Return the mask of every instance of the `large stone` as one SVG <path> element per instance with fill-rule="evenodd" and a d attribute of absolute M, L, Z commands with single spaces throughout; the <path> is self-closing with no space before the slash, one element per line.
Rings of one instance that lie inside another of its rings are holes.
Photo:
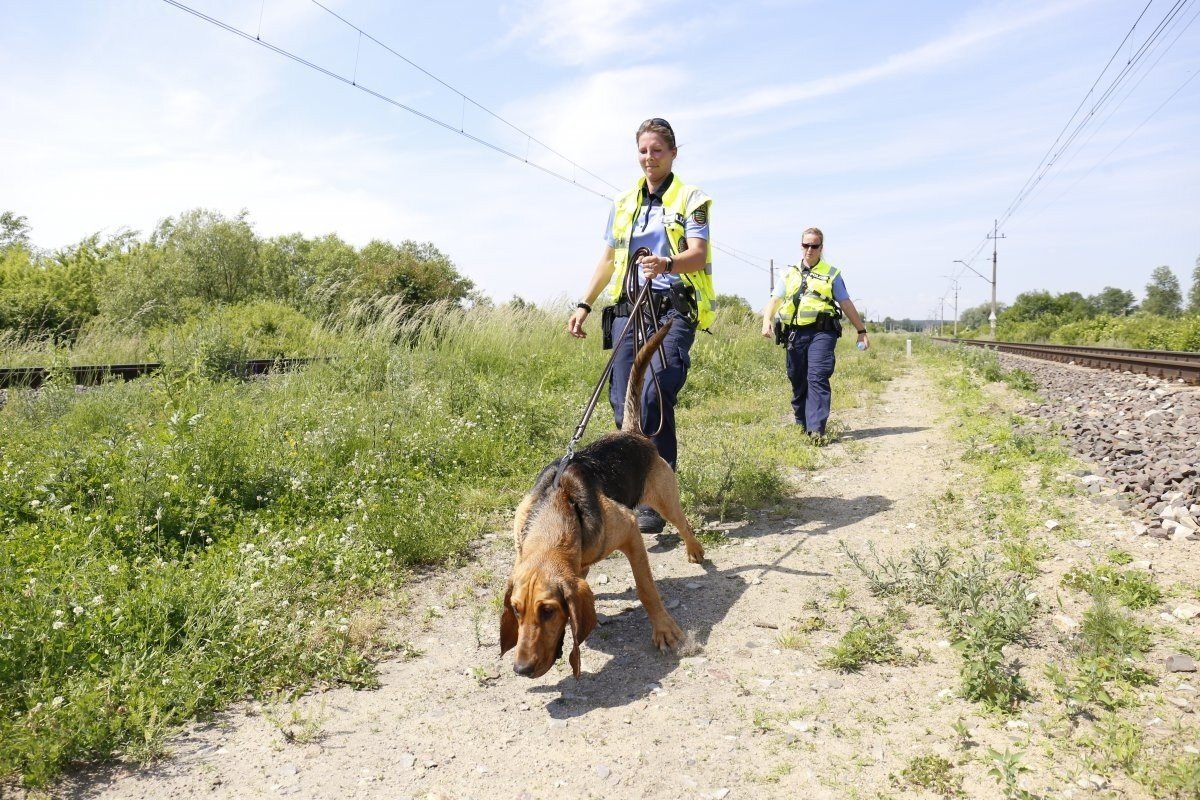
<path fill-rule="evenodd" d="M 1195 661 L 1189 656 L 1181 654 L 1174 654 L 1165 658 L 1165 667 L 1168 672 L 1197 672 Z"/>

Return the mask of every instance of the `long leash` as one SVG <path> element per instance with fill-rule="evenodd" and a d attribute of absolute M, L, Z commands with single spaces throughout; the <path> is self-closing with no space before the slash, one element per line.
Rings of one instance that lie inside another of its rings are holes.
<path fill-rule="evenodd" d="M 604 387 L 612 374 L 613 366 L 621 344 L 633 327 L 635 354 L 647 338 L 639 317 L 646 307 L 652 280 L 646 279 L 639 290 L 632 306 L 628 320 L 619 338 L 613 344 L 612 353 L 596 385 L 573 435 L 567 444 L 566 453 L 560 460 L 552 486 L 557 487 L 563 471 L 575 456 L 575 447 L 583 436 Z M 645 248 L 640 248 L 631 256 L 630 271 L 640 256 L 652 254 Z M 662 430 L 663 416 L 660 412 L 658 429 L 651 436 L 657 435 Z M 651 311 L 648 316 L 653 318 L 655 330 L 659 327 L 656 315 Z M 661 393 L 657 375 L 651 370 L 655 384 Z M 665 354 L 660 349 L 660 357 L 665 367 Z"/>

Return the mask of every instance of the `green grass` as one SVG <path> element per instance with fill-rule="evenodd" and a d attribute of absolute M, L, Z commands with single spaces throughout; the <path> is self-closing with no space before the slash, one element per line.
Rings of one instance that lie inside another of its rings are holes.
<path fill-rule="evenodd" d="M 1062 585 L 1097 596 L 1110 595 L 1127 608 L 1138 609 L 1148 608 L 1158 604 L 1162 600 L 1163 594 L 1150 573 L 1139 570 L 1121 570 L 1109 565 L 1098 565 L 1090 570 L 1079 567 L 1069 570 L 1062 578 Z"/>
<path fill-rule="evenodd" d="M 307 327 L 294 317 L 274 319 L 262 308 L 221 312 L 155 339 L 169 367 L 151 378 L 83 392 L 55 380 L 38 392 L 10 391 L 0 421 L 0 777 L 35 786 L 49 784 L 66 765 L 120 755 L 152 758 L 180 725 L 245 697 L 283 698 L 316 682 L 372 686 L 386 618 L 414 565 L 454 562 L 483 531 L 505 528 L 517 501 L 542 466 L 562 453 L 607 353 L 563 334 L 563 314 L 539 311 L 430 309 L 419 313 L 384 305 L 331 325 Z M 689 514 L 722 516 L 784 501 L 789 470 L 818 464 L 819 451 L 797 441 L 785 421 L 789 395 L 781 351 L 764 342 L 753 321 L 719 321 L 716 336 L 699 336 L 679 413 L 681 485 Z M 330 361 L 247 384 L 230 381 L 215 366 L 244 351 L 247 335 L 258 345 L 274 336 L 285 349 L 307 341 Z M 869 396 L 896 368 L 885 338 L 878 350 L 841 359 L 836 390 L 840 408 Z M 87 341 L 84 360 L 102 363 L 139 352 L 140 343 Z M 589 439 L 611 428 L 608 408 L 602 402 L 590 426 Z M 61 363 L 78 363 L 79 353 L 56 353 Z"/>
<path fill-rule="evenodd" d="M 826 658 L 821 662 L 821 666 L 846 672 L 858 672 L 867 664 L 880 663 L 894 664 L 911 663 L 912 658 L 903 653 L 897 641 L 897 634 L 907 617 L 907 613 L 897 608 L 892 608 L 875 621 L 861 615 L 856 618 L 850 628 L 830 650 Z"/>
<path fill-rule="evenodd" d="M 925 790 L 936 795 L 947 798 L 963 796 L 962 779 L 956 774 L 952 763 L 946 759 L 932 753 L 912 757 L 900 774 L 900 780 L 894 782 Z"/>

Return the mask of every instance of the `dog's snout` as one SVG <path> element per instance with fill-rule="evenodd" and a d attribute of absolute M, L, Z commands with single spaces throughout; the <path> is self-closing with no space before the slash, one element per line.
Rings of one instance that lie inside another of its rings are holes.
<path fill-rule="evenodd" d="M 516 674 L 527 677 L 531 677 L 535 669 L 535 666 L 533 662 L 527 662 L 523 663 L 519 661 L 514 661 L 513 670 Z"/>

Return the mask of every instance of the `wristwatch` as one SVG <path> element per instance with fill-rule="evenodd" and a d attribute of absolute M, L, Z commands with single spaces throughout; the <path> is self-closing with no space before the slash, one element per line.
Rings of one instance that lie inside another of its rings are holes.
<path fill-rule="evenodd" d="M 861 329 L 856 331 L 858 335 L 866 335 L 867 331 L 865 329 Z"/>

